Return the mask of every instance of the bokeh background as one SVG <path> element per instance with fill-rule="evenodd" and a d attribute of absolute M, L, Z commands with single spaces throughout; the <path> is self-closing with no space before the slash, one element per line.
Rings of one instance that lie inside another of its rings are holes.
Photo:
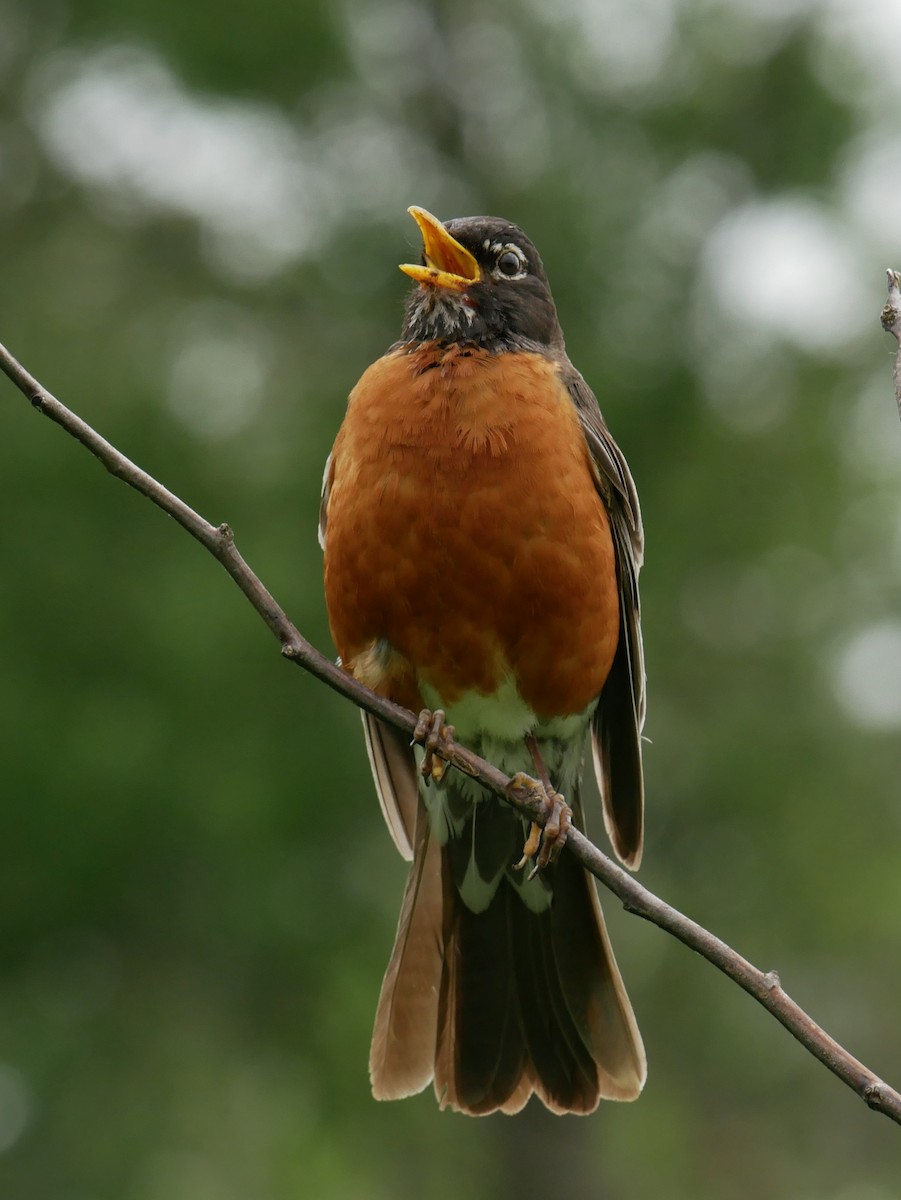
<path fill-rule="evenodd" d="M 350 386 L 397 333 L 405 281 L 396 268 L 418 243 L 405 206 L 417 202 L 444 216 L 497 212 L 521 223 L 542 249 L 574 360 L 592 383 L 639 482 L 649 539 L 643 593 L 649 678 L 649 841 L 641 879 L 769 970 L 843 1043 L 890 1081 L 901 1082 L 901 438 L 891 386 L 891 344 L 878 328 L 885 266 L 901 264 L 901 8 L 878 0 L 432 0 L 191 0 L 0 0 L 0 337 L 53 392 L 211 520 L 232 523 L 241 549 L 309 638 L 329 651 L 315 529 L 320 474 Z M 901 1194 L 901 1132 L 839 1084 L 754 1003 L 681 945 L 606 902 L 615 944 L 648 1045 L 651 1077 L 642 1100 L 583 1119 L 552 1119 L 539 1110 L 477 1121 L 438 1112 L 432 1094 L 388 1106 L 370 1100 L 366 1070 L 370 1026 L 405 878 L 374 801 L 355 710 L 279 659 L 276 644 L 216 563 L 153 506 L 125 489 L 3 382 L 0 410 L 0 1188 L 1 1200 L 390 1200 L 400 1196 L 646 1200 L 889 1200 Z"/>

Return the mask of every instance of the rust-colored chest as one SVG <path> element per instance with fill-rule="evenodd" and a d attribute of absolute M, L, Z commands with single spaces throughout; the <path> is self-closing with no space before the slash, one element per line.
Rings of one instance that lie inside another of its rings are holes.
<path fill-rule="evenodd" d="M 540 718 L 581 711 L 600 691 L 612 662 L 619 631 L 617 577 L 608 516 L 595 487 L 576 411 L 553 363 L 539 354 L 489 354 L 474 348 L 425 345 L 393 352 L 368 369 L 353 392 L 334 449 L 327 515 L 326 596 L 332 632 L 343 661 L 370 685 L 405 704 L 416 704 L 415 681 L 428 683 L 448 706 L 470 691 L 490 695 L 510 676 L 523 699 Z"/>

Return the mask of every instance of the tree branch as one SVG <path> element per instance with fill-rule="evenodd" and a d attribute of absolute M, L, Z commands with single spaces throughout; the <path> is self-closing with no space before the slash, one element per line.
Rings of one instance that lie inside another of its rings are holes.
<path fill-rule="evenodd" d="M 884 329 L 892 334 L 899 343 L 898 349 L 893 367 L 893 378 L 896 400 L 901 415 L 901 273 L 891 269 L 886 270 L 888 285 L 888 298 L 881 314 L 881 322 Z"/>
<path fill-rule="evenodd" d="M 33 405 L 90 450 L 109 472 L 142 494 L 178 522 L 220 562 L 279 641 L 282 654 L 361 707 L 413 737 L 417 721 L 414 714 L 378 696 L 318 652 L 301 634 L 239 553 L 228 525 L 213 526 L 175 495 L 133 463 L 46 390 L 1 344 L 0 368 Z M 717 937 L 652 894 L 575 829 L 570 830 L 566 845 L 575 858 L 621 900 L 625 908 L 668 932 L 712 963 L 767 1009 L 806 1048 L 871 1106 L 901 1125 L 901 1096 L 832 1039 L 784 992 L 775 972 L 764 974 Z M 453 744 L 438 750 L 442 757 L 480 782 L 531 819 L 543 820 L 541 809 L 524 794 L 511 792 L 510 779 L 495 767 L 459 745 Z M 883 314 L 883 325 L 901 339 L 901 293 L 898 274 L 890 273 L 890 297 Z M 901 345 L 894 379 L 901 408 Z"/>

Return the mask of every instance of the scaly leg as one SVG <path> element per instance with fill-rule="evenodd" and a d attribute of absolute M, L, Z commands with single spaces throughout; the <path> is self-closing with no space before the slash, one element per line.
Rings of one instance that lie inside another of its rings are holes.
<path fill-rule="evenodd" d="M 453 726 L 445 724 L 445 712 L 439 708 L 433 712 L 424 708 L 419 715 L 413 739 L 414 743 L 423 745 L 425 753 L 420 769 L 427 786 L 431 780 L 441 784 L 449 765 L 444 759 L 436 758 L 436 754 L 449 749 L 453 746 L 455 731 Z"/>
<path fill-rule="evenodd" d="M 562 796 L 553 789 L 534 734 L 529 732 L 525 739 L 538 775 L 539 783 L 520 771 L 513 777 L 508 790 L 524 791 L 529 799 L 543 810 L 546 815 L 543 825 L 533 821 L 524 847 L 523 856 L 515 869 L 522 869 L 528 861 L 534 859 L 535 864 L 528 878 L 555 861 L 565 844 L 567 835 L 572 823 L 572 812 Z"/>

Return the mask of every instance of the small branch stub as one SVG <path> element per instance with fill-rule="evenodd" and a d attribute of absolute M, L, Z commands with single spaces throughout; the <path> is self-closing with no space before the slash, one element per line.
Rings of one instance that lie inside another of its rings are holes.
<path fill-rule="evenodd" d="M 886 272 L 888 286 L 888 297 L 881 314 L 881 323 L 886 332 L 891 333 L 897 340 L 901 341 L 901 272 L 889 268 Z"/>
<path fill-rule="evenodd" d="M 899 343 L 893 366 L 893 380 L 895 391 L 896 403 L 901 417 L 901 272 L 889 268 L 886 273 L 888 285 L 888 297 L 881 314 L 881 322 L 883 329 L 892 334 Z"/>

